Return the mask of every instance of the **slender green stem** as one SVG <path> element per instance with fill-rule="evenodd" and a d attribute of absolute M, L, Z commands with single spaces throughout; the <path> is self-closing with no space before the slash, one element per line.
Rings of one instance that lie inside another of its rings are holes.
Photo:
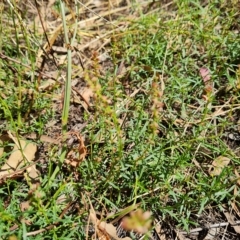
<path fill-rule="evenodd" d="M 71 93 L 71 77 L 72 71 L 71 73 L 72 65 L 72 55 L 70 43 L 68 35 L 68 31 L 66 22 L 65 13 L 65 9 L 64 2 L 60 1 L 61 12 L 63 21 L 63 25 L 65 40 L 66 45 L 68 49 L 67 52 L 67 76 L 65 84 L 64 99 L 64 105 L 62 115 L 62 134 L 63 144 L 59 162 L 52 175 L 49 182 L 49 186 L 50 186 L 52 182 L 56 177 L 56 176 L 60 170 L 63 163 L 65 159 L 67 152 L 67 147 L 65 142 L 66 138 L 67 130 L 67 126 L 69 114 L 70 101 Z M 71 39 L 71 44 L 73 43 L 74 39 Z"/>

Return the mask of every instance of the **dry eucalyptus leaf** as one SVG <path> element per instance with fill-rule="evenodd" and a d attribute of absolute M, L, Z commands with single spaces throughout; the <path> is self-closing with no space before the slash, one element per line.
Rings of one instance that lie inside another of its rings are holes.
<path fill-rule="evenodd" d="M 212 176 L 216 176 L 220 175 L 223 169 L 230 163 L 230 159 L 228 157 L 220 156 L 218 157 L 212 162 L 212 166 L 210 166 L 209 170 L 209 174 Z"/>
<path fill-rule="evenodd" d="M 20 169 L 25 163 L 25 159 L 29 162 L 31 162 L 34 158 L 35 154 L 37 150 L 37 146 L 33 143 L 26 142 L 25 140 L 20 140 L 18 145 L 18 140 L 17 142 L 15 138 L 15 144 L 12 153 L 5 163 L 1 168 L 0 174 L 0 178 L 10 174 L 15 172 L 15 171 Z M 32 166 L 27 169 L 30 176 L 36 178 L 38 175 L 37 171 L 34 166 Z"/>

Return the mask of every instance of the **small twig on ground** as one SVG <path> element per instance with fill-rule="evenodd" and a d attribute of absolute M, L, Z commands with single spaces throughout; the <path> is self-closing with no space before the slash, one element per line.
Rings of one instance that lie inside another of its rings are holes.
<path fill-rule="evenodd" d="M 228 225 L 232 226 L 233 227 L 239 225 L 240 225 L 240 221 L 235 221 L 235 224 L 231 224 L 228 222 L 219 223 L 211 225 L 208 227 L 201 227 L 193 229 L 188 232 L 185 231 L 181 232 L 183 231 L 179 232 L 184 235 L 187 235 L 199 232 L 205 229 L 209 229 L 214 228 L 224 227 Z"/>
<path fill-rule="evenodd" d="M 52 224 L 44 228 L 34 231 L 27 233 L 26 232 L 26 236 L 33 236 L 44 232 L 53 228 L 54 227 L 59 225 L 60 223 L 60 221 L 57 222 Z M 72 205 L 76 202 L 74 201 L 75 202 L 70 202 L 65 208 L 60 215 L 59 217 L 61 220 L 71 206 L 74 206 Z"/>

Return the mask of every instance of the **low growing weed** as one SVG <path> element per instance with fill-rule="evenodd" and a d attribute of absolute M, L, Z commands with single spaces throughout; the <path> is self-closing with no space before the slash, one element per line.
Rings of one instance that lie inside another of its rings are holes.
<path fill-rule="evenodd" d="M 171 216 L 179 224 L 188 229 L 189 224 L 194 224 L 194 213 L 200 214 L 211 205 L 216 206 L 227 203 L 234 199 L 233 190 L 236 185 L 230 180 L 234 175 L 234 169 L 239 162 L 237 152 L 229 147 L 228 142 L 225 137 L 230 127 L 236 123 L 238 108 L 237 101 L 239 93 L 236 89 L 236 77 L 234 73 L 237 68 L 239 50 L 237 46 L 239 41 L 238 30 L 234 29 L 235 21 L 230 25 L 219 8 L 213 3 L 203 7 L 193 4 L 190 8 L 187 2 L 182 1 L 179 11 L 175 12 L 175 18 L 170 17 L 162 18 L 157 15 L 144 17 L 139 21 L 134 22 L 124 34 L 116 34 L 113 39 L 112 58 L 125 68 L 124 73 L 119 77 L 109 77 L 99 81 L 102 88 L 102 93 L 113 105 L 114 112 L 109 112 L 104 104 L 96 106 L 97 124 L 91 127 L 91 132 L 102 132 L 101 142 L 95 142 L 95 134 L 90 135 L 90 162 L 94 162 L 95 155 L 99 161 L 93 168 L 98 168 L 96 178 L 91 175 L 94 186 L 94 197 L 101 195 L 101 202 L 104 206 L 113 207 L 128 204 L 135 201 L 140 202 L 147 210 L 151 209 L 156 215 Z M 213 161 L 220 156 L 225 156 L 231 159 L 233 165 L 226 166 L 218 176 L 209 176 L 209 169 Z M 209 96 L 206 87 L 199 72 L 202 67 L 210 69 L 211 79 L 214 89 Z M 228 7 L 222 3 L 221 7 L 226 9 L 225 14 L 232 16 L 237 14 L 233 8 Z M 91 167 L 87 161 L 81 166 L 81 172 Z M 218 109 L 222 110 L 222 114 L 217 115 Z M 223 88 L 232 90 L 220 92 Z M 116 134 L 120 125 L 120 135 Z M 233 93 L 234 99 L 230 100 Z M 117 117 L 118 122 L 114 121 Z M 85 163 L 88 167 L 84 168 Z M 117 96 L 114 95 L 117 90 Z"/>

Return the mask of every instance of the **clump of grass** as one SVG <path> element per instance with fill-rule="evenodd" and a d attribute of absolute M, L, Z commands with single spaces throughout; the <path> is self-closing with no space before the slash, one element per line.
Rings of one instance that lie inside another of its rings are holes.
<path fill-rule="evenodd" d="M 125 206 L 133 201 L 141 202 L 143 206 L 166 218 L 172 218 L 178 224 L 187 229 L 194 223 L 194 214 L 200 214 L 210 206 L 215 206 L 227 203 L 235 198 L 233 192 L 236 183 L 227 180 L 231 175 L 234 179 L 234 168 L 239 164 L 236 152 L 230 149 L 223 135 L 235 123 L 229 120 L 236 115 L 238 110 L 233 107 L 237 102 L 231 102 L 232 106 L 227 104 L 225 108 L 233 111 L 214 118 L 213 113 L 229 99 L 230 92 L 214 95 L 207 101 L 203 98 L 205 86 L 199 73 L 201 67 L 207 67 L 211 70 L 211 74 L 216 94 L 220 88 L 236 88 L 236 77 L 235 72 L 237 68 L 239 51 L 238 45 L 239 41 L 238 30 L 234 20 L 227 21 L 220 8 L 224 8 L 228 17 L 238 15 L 237 10 L 222 3 L 219 9 L 214 2 L 204 7 L 199 4 L 190 4 L 186 1 L 182 1 L 175 13 L 175 18 L 168 17 L 164 19 L 158 16 L 146 16 L 132 24 L 124 34 L 114 35 L 112 57 L 119 65 L 123 62 L 127 71 L 119 78 L 115 76 L 99 79 L 99 83 L 102 89 L 101 93 L 112 105 L 108 105 L 101 99 L 101 104 L 97 105 L 96 113 L 97 117 L 90 131 L 90 145 L 91 153 L 88 161 L 82 164 L 81 171 L 83 175 L 82 183 L 88 189 L 94 189 L 94 197 L 107 207 Z M 230 157 L 233 164 L 225 168 L 219 176 L 210 176 L 208 172 L 209 167 L 215 158 L 222 155 Z M 233 89 L 237 100 L 240 94 Z M 101 140 L 96 140 L 96 135 L 101 136 Z M 137 93 L 130 97 L 136 89 Z"/>
<path fill-rule="evenodd" d="M 21 16 L 17 11 L 17 7 L 13 4 L 9 4 L 9 11 L 6 11 L 6 6 L 2 6 L 5 11 L 2 16 L 1 27 L 1 32 L 2 38 L 0 47 L 1 51 L 0 68 L 0 87 L 1 91 L 0 106 L 1 118 L 7 120 L 6 123 L 9 124 L 6 128 L 11 129 L 15 124 L 14 131 L 21 131 L 22 133 L 31 132 L 37 132 L 40 134 L 43 132 L 44 126 L 52 115 L 52 111 L 49 107 L 52 100 L 50 100 L 47 93 L 40 92 L 38 88 L 39 86 L 38 78 L 35 74 L 36 66 L 35 67 L 36 57 L 35 55 L 39 48 L 38 42 L 34 37 L 38 37 L 28 32 Z M 10 116 L 14 121 L 10 121 Z"/>

